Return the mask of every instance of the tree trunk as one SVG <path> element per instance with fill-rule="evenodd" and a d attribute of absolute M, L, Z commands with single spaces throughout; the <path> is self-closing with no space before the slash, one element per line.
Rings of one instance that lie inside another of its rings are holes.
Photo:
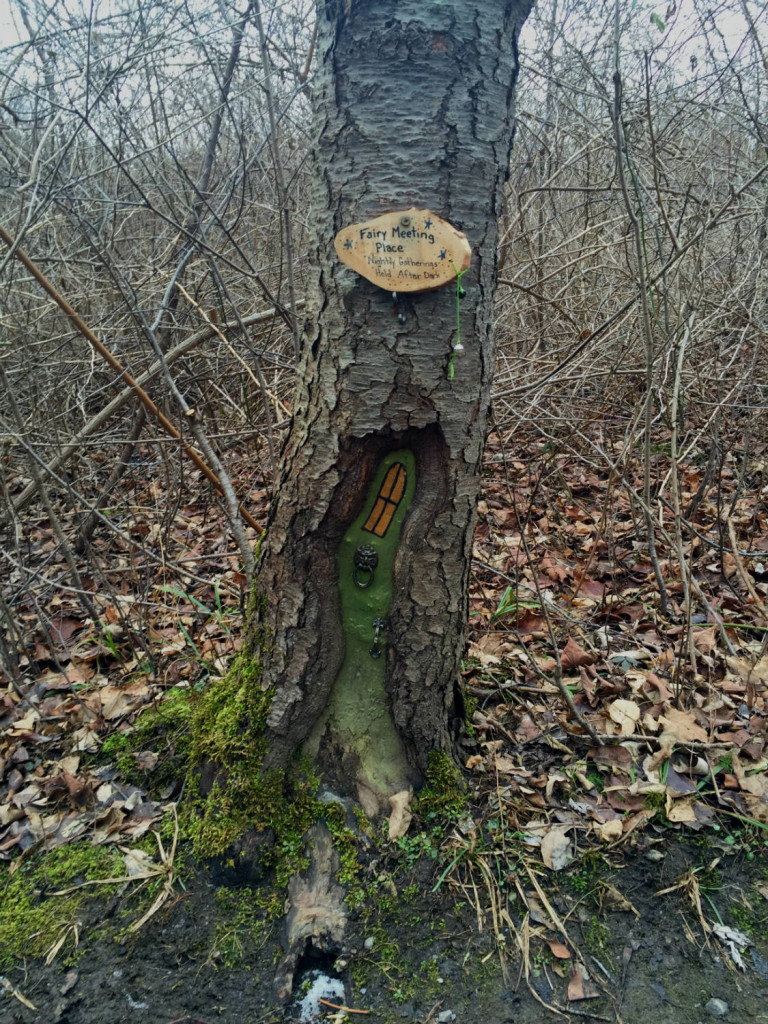
<path fill-rule="evenodd" d="M 312 200 L 314 266 L 295 411 L 259 565 L 263 620 L 273 634 L 262 677 L 275 690 L 266 726 L 267 767 L 280 767 L 304 743 L 314 753 L 326 778 L 362 799 L 367 809 L 386 808 L 386 797 L 423 779 L 430 750 L 455 754 L 465 723 L 459 682 L 477 501 L 494 363 L 492 328 L 498 218 L 513 134 L 518 32 L 533 0 L 334 0 L 317 3 L 319 64 L 315 87 L 317 125 Z M 459 304 L 456 285 L 394 297 L 342 265 L 334 250 L 334 235 L 345 226 L 411 207 L 430 210 L 466 234 L 472 248 L 472 263 Z M 383 545 L 364 525 L 382 484 L 393 465 L 401 464 L 406 492 Z M 368 569 L 355 569 L 354 552 L 367 535 L 382 560 L 373 574 L 377 595 L 368 597 Z M 451 368 L 458 307 L 464 356 Z"/>

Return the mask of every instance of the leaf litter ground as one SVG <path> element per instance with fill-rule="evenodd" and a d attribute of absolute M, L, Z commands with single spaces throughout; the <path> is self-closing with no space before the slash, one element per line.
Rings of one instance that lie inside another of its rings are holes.
<path fill-rule="evenodd" d="M 695 458 L 679 468 L 688 525 L 676 535 L 673 515 L 660 525 L 657 548 L 669 604 L 665 615 L 639 516 L 614 479 L 550 451 L 546 442 L 516 438 L 513 458 L 491 437 L 475 547 L 469 643 L 464 675 L 471 738 L 465 765 L 471 801 L 447 821 L 416 816 L 410 832 L 389 845 L 377 840 L 367 868 L 378 911 L 353 914 L 343 968 L 349 1006 L 383 1020 L 533 1021 L 563 1016 L 645 1023 L 654 1015 L 681 1022 L 719 1019 L 768 1021 L 765 935 L 768 918 L 766 729 L 768 534 L 759 477 L 744 489 L 728 464 L 711 487 Z M 13 882 L 65 848 L 87 846 L 111 851 L 110 874 L 35 889 L 34 900 L 55 910 L 29 947 L 32 959 L 4 956 L 0 1021 L 278 1021 L 271 988 L 280 939 L 263 897 L 189 863 L 177 871 L 173 815 L 181 790 L 185 706 L 224 671 L 239 643 L 244 595 L 238 561 L 203 484 L 192 474 L 174 504 L 159 477 L 134 481 L 119 515 L 120 536 L 98 533 L 82 576 L 95 590 L 101 621 L 93 623 L 63 586 L 63 558 L 45 516 L 24 523 L 25 563 L 10 581 L 16 619 L 5 641 L 20 653 L 17 677 L 5 680 L 0 700 L 0 842 L 6 898 Z M 237 484 L 258 519 L 267 509 L 266 485 L 243 474 Z M 681 554 L 700 590 L 689 601 Z M 358 1016 L 328 1007 L 329 1020 Z M 660 454 L 655 470 L 660 479 L 669 468 Z M 110 586 L 96 586 L 95 564 Z"/>

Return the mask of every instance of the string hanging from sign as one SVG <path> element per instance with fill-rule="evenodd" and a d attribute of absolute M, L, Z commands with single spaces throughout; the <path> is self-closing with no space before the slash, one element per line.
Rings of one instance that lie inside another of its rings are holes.
<path fill-rule="evenodd" d="M 454 367 L 454 359 L 457 354 L 461 355 L 464 351 L 464 347 L 460 339 L 460 308 L 461 298 L 465 293 L 461 283 L 462 278 L 469 268 L 460 271 L 454 262 L 450 261 L 456 274 L 456 339 L 452 351 L 449 367 L 449 379 L 453 380 L 455 372 Z"/>

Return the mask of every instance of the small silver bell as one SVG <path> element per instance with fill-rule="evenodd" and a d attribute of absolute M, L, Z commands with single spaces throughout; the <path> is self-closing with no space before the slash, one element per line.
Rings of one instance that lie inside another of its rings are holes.
<path fill-rule="evenodd" d="M 461 357 L 465 351 L 464 345 L 460 342 L 453 346 L 453 352 Z"/>

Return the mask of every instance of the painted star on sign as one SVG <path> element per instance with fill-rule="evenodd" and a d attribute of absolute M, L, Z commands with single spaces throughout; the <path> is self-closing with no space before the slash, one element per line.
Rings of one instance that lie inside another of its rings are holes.
<path fill-rule="evenodd" d="M 439 258 L 444 261 L 447 257 L 447 251 L 444 249 L 440 251 Z"/>
<path fill-rule="evenodd" d="M 425 230 L 429 230 L 432 224 L 431 219 L 426 219 L 424 223 L 424 226 Z"/>
<path fill-rule="evenodd" d="M 352 240 L 347 240 L 345 243 L 345 247 L 348 249 L 352 249 L 353 248 L 353 244 Z"/>

